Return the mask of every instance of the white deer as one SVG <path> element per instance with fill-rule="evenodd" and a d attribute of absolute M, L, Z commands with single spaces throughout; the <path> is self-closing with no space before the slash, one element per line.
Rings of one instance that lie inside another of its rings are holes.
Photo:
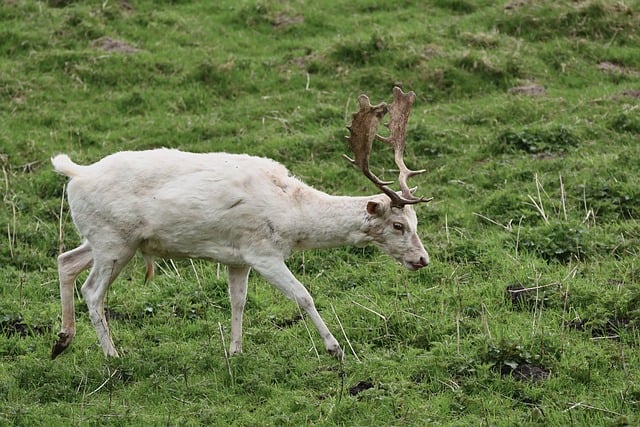
<path fill-rule="evenodd" d="M 302 308 L 319 331 L 327 351 L 335 357 L 343 358 L 343 350 L 320 316 L 309 293 L 284 264 L 293 250 L 373 244 L 412 271 L 428 265 L 429 258 L 417 233 L 417 217 L 411 205 L 429 200 L 415 197 L 405 184 L 407 177 L 419 172 L 408 171 L 402 159 L 407 118 L 416 94 L 406 94 L 394 87 L 394 103 L 372 106 L 364 94 L 359 98 L 360 110 L 354 114 L 349 139 L 356 160 L 350 160 L 385 193 L 366 197 L 333 196 L 312 188 L 290 175 L 285 167 L 271 159 L 224 153 L 197 154 L 168 149 L 116 153 L 88 166 L 77 165 L 64 154 L 52 158 L 55 170 L 71 178 L 67 188 L 69 207 L 76 227 L 85 240 L 80 246 L 58 256 L 58 264 L 62 310 L 62 328 L 52 350 L 52 359 L 67 348 L 76 334 L 74 307 L 74 284 L 79 272 L 92 267 L 81 291 L 105 356 L 118 356 L 104 313 L 104 299 L 110 285 L 139 249 L 146 263 L 148 279 L 153 275 L 153 257 L 172 258 L 197 258 L 217 261 L 228 266 L 228 282 L 232 313 L 230 354 L 242 352 L 242 318 L 246 300 L 249 271 L 253 269 Z M 369 171 L 368 159 L 374 138 L 394 145 L 400 176 L 401 193 L 396 193 Z M 376 134 L 381 119 L 388 112 L 390 116 L 390 137 L 383 138 Z"/>

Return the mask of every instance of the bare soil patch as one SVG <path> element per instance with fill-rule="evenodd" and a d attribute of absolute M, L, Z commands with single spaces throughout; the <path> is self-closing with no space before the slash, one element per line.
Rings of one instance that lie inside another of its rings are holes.
<path fill-rule="evenodd" d="M 119 40 L 114 39 L 107 37 L 103 37 L 93 41 L 91 44 L 92 47 L 102 50 L 106 52 L 129 53 L 136 53 L 141 51 L 126 42 Z"/>
<path fill-rule="evenodd" d="M 517 86 L 508 90 L 510 94 L 518 95 L 541 96 L 546 95 L 546 90 L 543 86 L 536 84 L 531 84 L 529 85 Z"/>
<path fill-rule="evenodd" d="M 618 96 L 634 98 L 636 99 L 640 99 L 640 90 L 636 89 L 628 89 L 630 90 L 625 90 L 621 92 L 620 92 Z"/>
<path fill-rule="evenodd" d="M 516 10 L 528 4 L 530 0 L 513 0 L 515 1 L 508 2 L 504 7 L 505 10 Z"/>
<path fill-rule="evenodd" d="M 374 387 L 373 383 L 369 381 L 360 381 L 354 386 L 350 387 L 349 392 L 350 396 L 355 396 L 359 394 L 364 391 L 365 391 Z"/>
<path fill-rule="evenodd" d="M 26 323 L 22 317 L 9 314 L 7 314 L 0 317 L 0 333 L 4 334 L 7 336 L 12 336 L 17 335 L 21 337 L 40 335 L 44 335 L 52 329 L 48 326 L 38 325 L 30 325 Z"/>
<path fill-rule="evenodd" d="M 272 24 L 275 29 L 285 29 L 295 25 L 298 25 L 304 23 L 304 16 L 300 15 L 290 15 L 286 13 L 280 13 L 275 16 L 272 21 Z"/>
<path fill-rule="evenodd" d="M 550 372 L 536 365 L 532 364 L 521 364 L 516 367 L 517 368 L 511 369 L 507 366 L 503 366 L 502 375 L 505 376 L 511 375 L 515 380 L 537 382 L 549 379 L 550 375 Z"/>
<path fill-rule="evenodd" d="M 597 68 L 601 71 L 612 74 L 624 75 L 633 76 L 635 77 L 639 75 L 638 71 L 631 68 L 620 65 L 608 61 L 604 61 L 597 64 Z"/>

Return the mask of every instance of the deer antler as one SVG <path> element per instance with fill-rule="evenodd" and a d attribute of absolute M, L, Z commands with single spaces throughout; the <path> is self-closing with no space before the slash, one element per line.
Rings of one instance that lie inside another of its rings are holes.
<path fill-rule="evenodd" d="M 418 198 L 413 195 L 406 182 L 408 178 L 425 172 L 424 169 L 416 171 L 409 170 L 405 164 L 403 158 L 406 141 L 406 127 L 412 105 L 416 98 L 415 92 L 404 93 L 397 85 L 393 90 L 394 100 L 388 109 L 390 121 L 387 125 L 390 131 L 390 135 L 386 138 L 376 135 L 376 139 L 384 142 L 391 146 L 394 150 L 394 160 L 399 169 L 399 184 L 403 197 L 415 203 L 426 201 L 424 198 Z"/>
<path fill-rule="evenodd" d="M 404 205 L 430 201 L 431 199 L 419 198 L 414 196 L 408 186 L 406 181 L 410 177 L 424 172 L 424 170 L 414 171 L 408 169 L 403 160 L 404 149 L 406 144 L 406 126 L 411 107 L 416 97 L 414 92 L 405 93 L 397 86 L 393 88 L 394 99 L 390 106 L 383 102 L 375 106 L 371 105 L 367 96 L 362 94 L 358 99 L 359 103 L 359 111 L 353 114 L 352 123 L 348 128 L 351 133 L 348 137 L 350 150 L 354 153 L 355 160 L 345 156 L 351 163 L 359 167 L 365 176 L 370 180 L 391 199 L 392 207 L 402 208 Z M 374 138 L 390 145 L 394 150 L 395 162 L 399 169 L 399 183 L 402 195 L 400 195 L 387 186 L 392 183 L 388 181 L 382 181 L 369 170 L 369 160 Z M 376 133 L 383 116 L 388 112 L 391 118 L 389 123 L 390 135 L 385 138 Z"/>
<path fill-rule="evenodd" d="M 368 97 L 364 94 L 359 96 L 359 111 L 353 114 L 351 126 L 348 126 L 350 133 L 348 137 L 350 150 L 354 153 L 355 159 L 352 159 L 345 155 L 343 156 L 352 163 L 360 168 L 367 178 L 371 180 L 378 186 L 384 186 L 390 184 L 391 182 L 382 181 L 373 174 L 369 169 L 369 160 L 373 142 L 375 138 L 380 122 L 388 110 L 387 104 L 383 102 L 375 106 L 371 105 Z"/>

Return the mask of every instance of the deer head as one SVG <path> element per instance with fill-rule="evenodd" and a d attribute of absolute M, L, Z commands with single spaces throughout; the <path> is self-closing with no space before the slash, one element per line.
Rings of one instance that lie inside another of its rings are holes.
<path fill-rule="evenodd" d="M 393 89 L 394 101 L 389 105 L 383 102 L 375 106 L 371 105 L 368 97 L 363 94 L 358 97 L 359 109 L 352 117 L 352 123 L 348 128 L 350 133 L 348 137 L 349 147 L 356 158 L 352 159 L 345 155 L 348 160 L 362 171 L 365 176 L 390 198 L 392 207 L 401 208 L 408 204 L 414 204 L 422 202 L 428 202 L 432 200 L 414 196 L 407 184 L 407 178 L 425 172 L 425 170 L 412 171 L 406 167 L 403 158 L 406 141 L 406 127 L 411 108 L 416 96 L 414 92 L 404 93 L 397 85 Z M 399 177 L 400 195 L 390 188 L 391 181 L 382 181 L 369 170 L 369 160 L 374 139 L 381 141 L 392 147 L 394 151 L 394 159 L 399 171 Z M 381 120 L 388 113 L 391 119 L 387 125 L 390 132 L 388 137 L 382 137 L 377 133 Z"/>

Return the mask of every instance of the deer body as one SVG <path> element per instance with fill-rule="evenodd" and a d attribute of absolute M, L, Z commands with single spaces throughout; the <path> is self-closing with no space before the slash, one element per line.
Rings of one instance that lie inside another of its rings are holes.
<path fill-rule="evenodd" d="M 293 250 L 373 244 L 409 269 L 416 270 L 428 264 L 429 258 L 418 236 L 416 215 L 411 205 L 392 207 L 388 196 L 383 194 L 366 197 L 332 196 L 312 188 L 289 174 L 285 167 L 270 159 L 222 153 L 196 154 L 167 149 L 136 152 L 118 152 L 88 166 L 76 165 L 64 154 L 51 159 L 56 171 L 71 178 L 68 187 L 68 199 L 73 221 L 85 241 L 81 246 L 58 256 L 62 310 L 62 329 L 52 351 L 53 358 L 67 348 L 75 335 L 74 282 L 81 270 L 92 269 L 82 288 L 92 322 L 106 356 L 118 356 L 104 316 L 103 301 L 109 286 L 139 249 L 147 263 L 148 276 L 153 275 L 152 257 L 173 258 L 187 257 L 215 260 L 228 266 L 232 319 L 231 354 L 242 352 L 242 317 L 246 299 L 248 275 L 251 267 L 302 308 L 317 328 L 328 351 L 339 358 L 343 356 L 340 346 L 321 318 L 310 295 L 284 264 Z"/>

